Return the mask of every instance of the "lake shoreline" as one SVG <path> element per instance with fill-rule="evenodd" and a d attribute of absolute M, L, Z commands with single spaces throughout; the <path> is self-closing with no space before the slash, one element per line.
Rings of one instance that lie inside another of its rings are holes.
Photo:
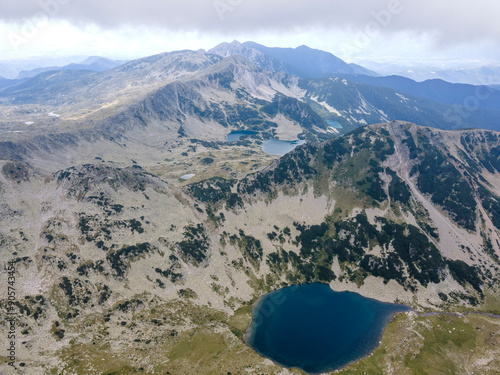
<path fill-rule="evenodd" d="M 267 296 L 276 291 L 276 290 L 269 292 L 259 297 L 252 305 L 251 313 L 251 317 L 252 319 L 250 324 L 243 335 L 243 339 L 246 345 L 247 345 L 254 350 L 255 350 L 249 342 L 250 337 L 252 333 L 251 329 L 252 329 L 253 318 L 255 314 L 254 314 L 257 308 L 260 307 L 260 304 Z"/>
<path fill-rule="evenodd" d="M 332 289 L 328 283 L 303 283 L 305 284 L 295 285 L 274 290 L 259 297 L 252 305 L 251 313 L 252 317 L 252 321 L 243 335 L 243 339 L 246 345 L 253 349 L 258 354 L 262 357 L 270 360 L 278 366 L 288 369 L 298 369 L 309 374 L 335 373 L 344 369 L 364 359 L 371 357 L 380 346 L 382 338 L 388 325 L 394 320 L 396 316 L 402 313 L 415 313 L 415 311 L 412 307 L 405 305 L 379 301 L 373 298 L 366 298 L 357 293 L 349 292 L 337 292 Z M 355 294 L 359 296 L 373 301 L 382 305 L 396 305 L 401 306 L 402 310 L 398 311 L 395 311 L 382 320 L 380 324 L 384 327 L 376 337 L 376 346 L 364 355 L 340 367 L 328 370 L 317 372 L 308 372 L 301 368 L 296 366 L 288 366 L 268 356 L 253 346 L 255 332 L 254 321 L 263 300 L 264 300 L 271 294 L 290 287 L 298 287 L 313 284 L 320 284 L 328 287 L 332 292 L 339 293 Z"/>
<path fill-rule="evenodd" d="M 251 345 L 250 340 L 252 334 L 254 333 L 252 325 L 254 317 L 263 300 L 271 294 L 280 290 L 281 289 L 276 289 L 261 296 L 252 304 L 251 315 L 252 321 L 246 330 L 243 336 L 243 341 L 260 356 L 271 361 L 278 366 L 287 369 L 297 369 L 311 375 L 322 374 L 336 374 L 357 363 L 373 356 L 380 347 L 382 339 L 389 325 L 401 314 L 414 314 L 419 317 L 444 315 L 458 317 L 464 317 L 470 314 L 476 314 L 496 319 L 500 319 L 500 315 L 478 311 L 456 312 L 439 312 L 439 311 L 423 313 L 424 312 L 419 312 L 410 306 L 399 303 L 396 304 L 407 308 L 407 311 L 397 311 L 391 314 L 388 318 L 384 328 L 378 338 L 376 347 L 372 349 L 369 353 L 340 367 L 333 370 L 328 370 L 316 373 L 309 373 L 297 367 L 290 367 L 276 361 L 262 353 Z M 381 302 L 375 299 L 376 298 L 364 297 L 384 304 L 395 304 L 388 302 Z M 303 284 L 289 286 L 289 287 L 305 285 L 315 283 L 305 283 Z M 321 283 L 321 284 L 330 286 L 329 284 Z M 336 292 L 340 294 L 344 292 Z"/>
<path fill-rule="evenodd" d="M 408 314 L 414 312 L 413 310 L 408 310 L 410 311 L 395 312 L 389 321 L 381 335 L 379 339 L 379 344 L 371 352 L 366 355 L 343 366 L 333 370 L 328 370 L 324 372 L 313 373 L 309 373 L 297 367 L 289 367 L 278 362 L 260 352 L 253 347 L 248 343 L 248 337 L 250 333 L 251 324 L 245 332 L 243 339 L 246 345 L 250 347 L 253 350 L 260 356 L 271 361 L 276 365 L 283 368 L 290 370 L 295 369 L 302 371 L 307 374 L 311 375 L 332 374 L 338 373 L 344 370 L 350 366 L 365 359 L 372 357 L 380 346 L 382 338 L 388 325 L 393 322 L 396 317 L 400 314 Z M 251 311 L 253 315 L 254 304 Z M 256 303 L 259 301 L 257 299 Z M 261 299 L 262 297 L 258 298 Z"/>
<path fill-rule="evenodd" d="M 356 363 L 369 358 L 373 356 L 378 348 L 380 347 L 381 343 L 381 339 L 382 339 L 387 328 L 395 319 L 399 314 L 406 314 L 415 313 L 415 312 L 412 308 L 411 310 L 405 311 L 395 312 L 389 320 L 381 334 L 378 340 L 378 344 L 370 353 L 337 369 L 326 372 L 323 374 L 332 373 L 337 373 Z M 321 374 L 323 373 L 319 373 L 317 374 L 313 374 L 316 375 Z"/>
<path fill-rule="evenodd" d="M 305 140 L 297 138 L 298 139 L 285 140 L 278 137 L 273 137 L 275 138 L 264 139 L 260 147 L 263 152 L 269 155 L 276 156 L 283 156 L 295 149 L 298 146 L 305 144 L 306 142 Z M 248 130 L 233 130 L 226 135 L 226 142 L 229 144 L 237 144 L 238 142 L 246 140 L 246 138 L 250 138 L 255 135 L 259 135 L 259 132 Z"/>

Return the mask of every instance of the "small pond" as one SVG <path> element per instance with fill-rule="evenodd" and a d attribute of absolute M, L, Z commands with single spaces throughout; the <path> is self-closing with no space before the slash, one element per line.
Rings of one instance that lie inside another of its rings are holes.
<path fill-rule="evenodd" d="M 302 140 L 287 141 L 283 140 L 275 139 L 270 139 L 265 141 L 262 145 L 262 150 L 266 153 L 273 155 L 283 156 L 288 153 L 294 149 L 298 146 L 306 143 L 306 141 Z"/>
<path fill-rule="evenodd" d="M 254 131 L 231 131 L 227 136 L 227 142 L 231 143 L 232 142 L 236 142 L 240 140 L 240 138 L 246 135 L 253 135 L 258 133 Z"/>

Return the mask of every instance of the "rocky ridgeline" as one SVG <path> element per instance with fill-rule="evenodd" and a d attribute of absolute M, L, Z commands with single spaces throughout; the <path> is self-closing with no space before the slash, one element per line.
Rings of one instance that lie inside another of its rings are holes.
<path fill-rule="evenodd" d="M 449 132 L 398 122 L 366 126 L 338 139 L 305 144 L 259 172 L 236 180 L 213 178 L 182 187 L 163 181 L 136 163 L 122 168 L 97 158 L 94 164 L 79 165 L 48 174 L 20 161 L 3 162 L 0 176 L 3 225 L 0 233 L 3 247 L 18 269 L 18 299 L 16 304 L 22 341 L 18 355 L 40 374 L 50 369 L 54 360 L 76 371 L 88 371 L 96 362 L 71 362 L 77 348 L 93 358 L 97 355 L 93 345 L 103 348 L 101 353 L 141 359 L 153 367 L 154 357 L 146 361 L 137 348 L 149 353 L 151 344 L 162 343 L 171 359 L 188 334 L 222 335 L 227 350 L 240 350 L 243 325 L 229 317 L 256 297 L 285 285 L 318 281 L 328 283 L 336 290 L 353 290 L 381 300 L 406 302 L 417 309 L 429 308 L 450 311 L 463 307 L 482 311 L 497 291 L 500 272 L 498 233 L 500 220 L 499 179 L 500 170 L 499 133 L 477 130 Z M 249 354 L 243 357 L 256 364 L 260 360 Z M 121 350 L 108 350 L 110 346 L 120 345 Z M 37 352 L 37 363 L 28 360 Z M 139 367 L 124 360 L 123 366 Z"/>

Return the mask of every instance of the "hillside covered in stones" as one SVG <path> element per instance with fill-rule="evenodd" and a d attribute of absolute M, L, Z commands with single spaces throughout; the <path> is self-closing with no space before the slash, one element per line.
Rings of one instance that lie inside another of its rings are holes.
<path fill-rule="evenodd" d="M 34 374 L 167 373 L 238 373 L 247 368 L 268 374 L 286 371 L 260 357 L 241 340 L 250 320 L 250 305 L 263 294 L 286 285 L 317 281 L 329 284 L 335 290 L 348 290 L 385 301 L 406 303 L 418 311 L 460 311 L 499 312 L 500 242 L 500 133 L 483 130 L 444 131 L 403 122 L 392 122 L 363 127 L 336 139 L 308 143 L 263 168 L 232 175 L 207 167 L 206 176 L 191 183 L 178 180 L 168 167 L 173 161 L 158 162 L 158 151 L 146 152 L 147 148 L 127 149 L 118 157 L 109 150 L 97 149 L 93 159 L 61 153 L 48 167 L 40 168 L 37 161 L 5 160 L 1 163 L 0 192 L 2 260 L 16 263 L 20 345 L 18 373 Z M 499 366 L 495 320 L 477 317 L 474 324 L 492 335 L 466 333 L 476 341 L 476 349 L 457 363 L 458 373 L 469 367 L 486 374 Z M 411 339 L 400 347 L 410 355 L 426 355 L 425 346 L 437 319 L 408 316 L 387 329 L 395 337 L 406 331 Z M 172 153 L 187 152 L 186 163 L 211 154 L 217 165 L 220 153 L 230 155 L 235 149 L 206 143 L 193 143 L 194 151 L 181 144 Z M 458 343 L 441 356 L 443 360 L 467 349 Z M 458 328 L 471 323 L 466 319 L 446 323 Z M 403 373 L 388 364 L 381 373 Z M 242 150 L 248 158 L 258 158 L 258 153 Z M 400 363 L 387 357 L 379 363 Z M 1 273 L 0 281 L 6 283 L 6 273 Z M 406 371 L 413 369 L 408 359 Z"/>

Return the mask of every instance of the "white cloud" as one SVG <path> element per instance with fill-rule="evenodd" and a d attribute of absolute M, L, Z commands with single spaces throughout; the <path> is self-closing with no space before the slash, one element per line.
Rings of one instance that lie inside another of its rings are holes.
<path fill-rule="evenodd" d="M 294 47 L 303 44 L 327 50 L 351 61 L 370 56 L 380 60 L 388 56 L 412 56 L 423 58 L 450 55 L 455 58 L 472 53 L 472 58 L 491 58 L 500 60 L 500 52 L 487 51 L 486 45 L 496 51 L 500 51 L 500 23 L 496 19 L 500 13 L 500 2 L 496 0 L 479 0 L 475 2 L 468 0 L 322 0 L 168 0 L 18 0 L 1 2 L 0 9 L 0 52 L 4 58 L 18 57 L 51 53 L 82 54 L 96 54 L 120 57 L 135 57 L 171 50 L 209 48 L 222 41 L 239 40 L 254 40 L 265 45 Z"/>
<path fill-rule="evenodd" d="M 421 33 L 431 32 L 439 35 L 439 39 L 458 43 L 478 39 L 498 39 L 500 35 L 500 24 L 497 20 L 500 10 L 500 2 L 496 0 L 439 0 L 318 0 L 312 1 L 300 0 L 134 0 L 16 0 L 3 3 L 0 10 L 0 19 L 7 21 L 19 21 L 40 14 L 46 14 L 51 19 L 64 19 L 76 25 L 92 23 L 105 28 L 115 28 L 127 25 L 139 25 L 156 26 L 176 31 L 193 31 L 228 34 L 266 30 L 271 31 L 287 32 L 296 27 L 315 27 L 364 29 L 375 17 L 384 23 L 385 32 L 395 32 L 411 30 Z"/>

